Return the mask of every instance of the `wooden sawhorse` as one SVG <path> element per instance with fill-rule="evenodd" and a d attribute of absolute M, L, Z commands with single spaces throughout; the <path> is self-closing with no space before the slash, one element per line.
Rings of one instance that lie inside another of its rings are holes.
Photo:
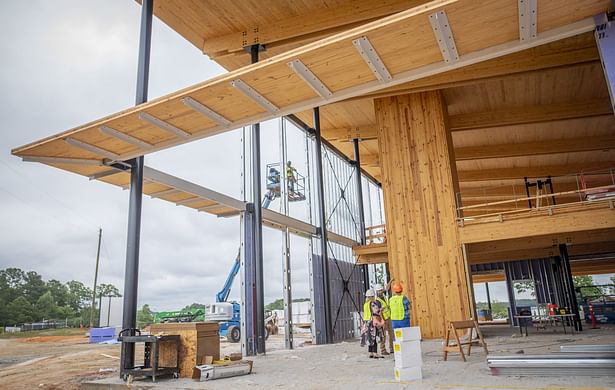
<path fill-rule="evenodd" d="M 487 345 L 479 329 L 477 321 L 473 320 L 467 320 L 465 321 L 450 321 L 447 330 L 446 337 L 443 349 L 444 355 L 444 359 L 446 362 L 449 352 L 459 352 L 464 362 L 466 361 L 465 355 L 463 349 L 463 345 L 468 345 L 467 355 L 470 356 L 472 344 L 478 342 L 483 348 L 486 354 L 488 354 Z M 469 329 L 468 336 L 468 340 L 461 342 L 457 331 Z M 473 333 L 475 329 L 479 340 L 473 340 Z M 455 344 L 449 344 L 451 336 L 451 332 L 455 340 Z"/>

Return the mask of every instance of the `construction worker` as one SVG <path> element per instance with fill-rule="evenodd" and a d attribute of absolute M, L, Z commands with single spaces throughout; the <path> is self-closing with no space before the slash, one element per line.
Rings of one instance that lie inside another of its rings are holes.
<path fill-rule="evenodd" d="M 376 300 L 380 302 L 382 306 L 382 317 L 385 323 L 384 326 L 383 342 L 381 344 L 380 349 L 382 355 L 388 355 L 393 352 L 393 333 L 391 321 L 390 316 L 390 310 L 389 301 L 387 296 L 385 290 L 381 284 L 375 284 L 374 289 L 376 293 Z M 390 353 L 386 351 L 386 344 L 385 340 L 388 338 L 388 342 Z M 391 280 L 387 285 L 387 291 L 389 287 L 390 289 Z"/>
<path fill-rule="evenodd" d="M 410 302 L 408 298 L 403 294 L 403 288 L 401 283 L 397 282 L 392 285 L 392 290 L 394 294 L 389 300 L 391 315 L 392 325 L 393 329 L 406 327 L 410 327 Z"/>
<path fill-rule="evenodd" d="M 295 177 L 296 170 L 292 165 L 291 160 L 287 161 L 286 171 L 288 184 L 290 192 L 294 192 L 294 185 L 296 181 L 296 175 Z"/>
<path fill-rule="evenodd" d="M 365 294 L 365 300 L 363 314 L 363 322 L 361 330 L 361 346 L 368 345 L 369 358 L 382 358 L 385 356 L 378 355 L 378 349 L 377 347 L 378 339 L 379 337 L 382 344 L 383 340 L 383 329 L 384 321 L 381 315 L 382 307 L 380 302 L 375 299 L 375 293 L 373 289 L 368 289 Z"/>

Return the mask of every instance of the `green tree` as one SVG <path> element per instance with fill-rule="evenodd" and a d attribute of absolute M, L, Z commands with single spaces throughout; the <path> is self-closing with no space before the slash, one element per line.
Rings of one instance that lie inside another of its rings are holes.
<path fill-rule="evenodd" d="M 532 280 L 524 280 L 522 281 L 514 281 L 513 285 L 517 293 L 517 294 L 521 294 L 525 292 L 530 292 L 531 296 L 535 296 L 535 288 L 534 281 Z"/>
<path fill-rule="evenodd" d="M 6 302 L 3 298 L 0 297 L 0 326 L 6 326 L 7 324 L 8 310 Z"/>
<path fill-rule="evenodd" d="M 137 326 L 140 328 L 144 327 L 153 323 L 154 315 L 154 314 L 151 310 L 148 304 L 144 304 L 142 308 L 143 309 L 138 310 L 137 313 Z"/>
<path fill-rule="evenodd" d="M 77 312 L 80 312 L 82 308 L 91 304 L 92 294 L 92 290 L 86 287 L 83 283 L 78 281 L 73 280 L 66 283 L 69 291 L 68 304 L 71 308 Z"/>
<path fill-rule="evenodd" d="M 587 275 L 585 276 L 573 276 L 573 283 L 575 288 L 579 288 L 580 292 L 583 297 L 594 296 L 599 296 L 603 294 L 603 290 L 599 287 L 595 286 L 592 275 Z"/>
<path fill-rule="evenodd" d="M 33 271 L 30 271 L 25 274 L 24 280 L 23 291 L 24 296 L 33 304 L 46 292 L 46 284 L 38 273 Z"/>
<path fill-rule="evenodd" d="M 267 310 L 280 310 L 284 309 L 284 302 L 282 298 L 280 298 L 266 305 L 265 308 Z"/>
<path fill-rule="evenodd" d="M 56 304 L 53 296 L 49 290 L 45 294 L 41 295 L 34 306 L 36 318 L 34 319 L 37 321 L 44 319 L 55 319 L 58 314 L 58 308 Z"/>
<path fill-rule="evenodd" d="M 7 323 L 12 324 L 16 324 L 30 322 L 34 321 L 35 314 L 34 312 L 34 308 L 30 302 L 22 295 L 14 300 L 9 304 L 7 308 L 8 310 Z"/>
<path fill-rule="evenodd" d="M 47 291 L 51 292 L 51 293 L 55 300 L 56 305 L 60 307 L 67 306 L 69 299 L 69 290 L 67 285 L 57 280 L 52 279 L 46 283 L 46 287 Z"/>
<path fill-rule="evenodd" d="M 11 302 L 18 297 L 24 294 L 23 290 L 23 286 L 25 283 L 25 273 L 21 269 L 17 268 L 8 268 L 0 271 L 0 298 L 4 299 L 5 302 Z"/>
<path fill-rule="evenodd" d="M 194 309 L 198 309 L 203 310 L 204 313 L 206 310 L 206 306 L 203 304 L 197 303 L 193 303 L 189 305 L 184 307 L 181 311 L 188 311 Z"/>
<path fill-rule="evenodd" d="M 122 296 L 119 291 L 114 285 L 101 283 L 97 288 L 97 296 L 110 297 L 120 297 Z"/>

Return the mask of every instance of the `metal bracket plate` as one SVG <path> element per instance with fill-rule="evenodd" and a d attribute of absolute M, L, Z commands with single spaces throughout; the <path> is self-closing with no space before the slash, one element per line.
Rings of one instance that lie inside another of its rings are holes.
<path fill-rule="evenodd" d="M 519 22 L 519 29 L 520 41 L 526 41 L 537 37 L 537 0 L 518 0 Z"/>
<path fill-rule="evenodd" d="M 430 22 L 435 36 L 441 51 L 445 63 L 450 63 L 458 61 L 459 57 L 453 35 L 446 13 L 444 11 L 440 11 L 429 15 Z"/>

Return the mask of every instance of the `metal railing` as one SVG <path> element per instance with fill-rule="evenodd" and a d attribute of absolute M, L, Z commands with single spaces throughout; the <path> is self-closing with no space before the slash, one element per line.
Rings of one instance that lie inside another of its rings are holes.
<path fill-rule="evenodd" d="M 366 227 L 366 245 L 375 244 L 382 244 L 387 242 L 386 224 L 380 224 L 382 225 L 377 225 Z"/>
<path fill-rule="evenodd" d="M 571 211 L 577 208 L 615 207 L 615 168 L 609 168 L 600 170 L 582 172 L 577 174 L 549 177 L 555 184 L 556 189 L 558 185 L 574 189 L 556 192 L 546 192 L 546 185 L 543 191 L 533 183 L 535 187 L 533 195 L 526 185 L 518 183 L 506 186 L 485 187 L 470 189 L 456 193 L 457 209 L 457 222 L 461 226 L 467 223 L 502 221 L 532 215 L 546 214 L 551 215 L 558 210 L 566 210 Z M 476 200 L 481 203 L 471 203 Z M 490 200 L 481 202 L 479 200 Z"/>

